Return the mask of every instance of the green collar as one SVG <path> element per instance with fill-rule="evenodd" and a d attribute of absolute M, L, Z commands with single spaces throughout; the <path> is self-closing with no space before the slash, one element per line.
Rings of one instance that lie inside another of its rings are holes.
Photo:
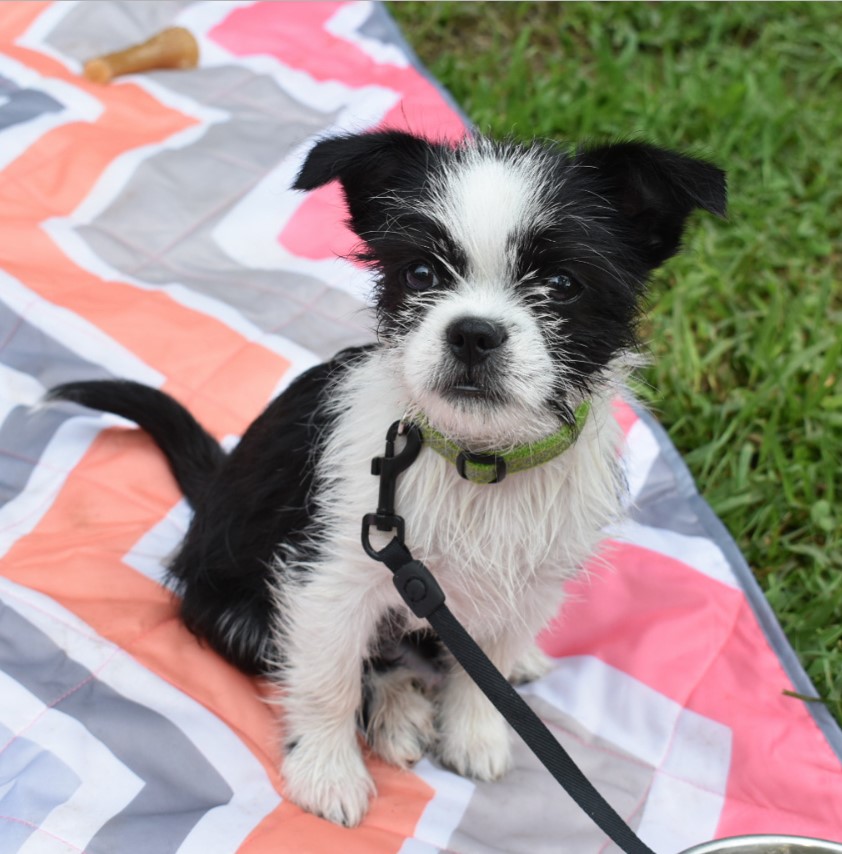
<path fill-rule="evenodd" d="M 476 454 L 461 448 L 425 422 L 419 424 L 423 437 L 424 443 L 455 465 L 460 475 L 467 480 L 479 484 L 489 484 L 501 482 L 506 475 L 522 471 L 544 464 L 570 448 L 577 438 L 590 412 L 590 402 L 584 402 L 577 407 L 574 415 L 575 425 L 564 424 L 558 431 L 537 442 L 520 445 L 504 453 Z"/>

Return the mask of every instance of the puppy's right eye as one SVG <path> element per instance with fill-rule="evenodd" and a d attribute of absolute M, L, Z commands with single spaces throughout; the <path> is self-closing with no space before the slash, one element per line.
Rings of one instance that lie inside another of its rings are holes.
<path fill-rule="evenodd" d="M 580 282 L 565 273 L 561 273 L 551 276 L 546 280 L 548 285 L 552 288 L 552 299 L 556 302 L 562 304 L 566 304 L 574 302 L 581 297 L 584 289 Z"/>
<path fill-rule="evenodd" d="M 415 261 L 403 270 L 402 276 L 405 286 L 409 289 L 415 291 L 425 291 L 438 285 L 438 279 L 431 265 L 422 261 Z"/>

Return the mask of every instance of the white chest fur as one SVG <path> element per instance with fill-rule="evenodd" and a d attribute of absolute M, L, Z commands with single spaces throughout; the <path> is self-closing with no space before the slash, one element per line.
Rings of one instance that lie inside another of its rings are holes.
<path fill-rule="evenodd" d="M 478 637 L 494 637 L 520 628 L 533 636 L 554 614 L 561 598 L 563 580 L 576 572 L 598 544 L 603 527 L 618 516 L 624 485 L 618 458 L 619 430 L 610 412 L 610 400 L 597 398 L 577 443 L 557 458 L 535 469 L 511 475 L 498 485 L 480 485 L 463 480 L 452 465 L 429 448 L 423 448 L 416 462 L 399 479 L 396 510 L 407 522 L 406 543 L 414 557 L 425 562 L 442 585 L 454 614 Z M 359 542 L 360 518 L 377 507 L 379 480 L 370 474 L 370 459 L 382 454 L 386 429 L 407 412 L 407 402 L 386 353 L 376 352 L 364 363 L 350 372 L 337 389 L 337 426 L 326 445 L 319 472 L 331 554 L 346 556 L 349 572 L 380 589 L 391 587 L 389 570 L 364 556 Z"/>

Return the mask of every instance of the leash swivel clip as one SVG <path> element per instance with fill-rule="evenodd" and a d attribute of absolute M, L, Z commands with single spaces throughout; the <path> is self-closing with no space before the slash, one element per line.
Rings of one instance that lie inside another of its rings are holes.
<path fill-rule="evenodd" d="M 382 561 L 382 549 L 378 550 L 373 547 L 370 540 L 370 528 L 374 527 L 381 532 L 395 531 L 395 538 L 399 543 L 404 544 L 405 530 L 404 518 L 395 513 L 395 496 L 398 476 L 413 464 L 421 450 L 423 439 L 421 432 L 417 425 L 396 420 L 390 427 L 386 436 L 386 445 L 384 455 L 373 459 L 371 465 L 371 474 L 379 477 L 379 495 L 377 512 L 364 515 L 362 523 L 362 544 L 366 553 L 375 560 Z M 395 449 L 396 439 L 401 434 L 405 440 L 403 448 L 396 454 Z"/>

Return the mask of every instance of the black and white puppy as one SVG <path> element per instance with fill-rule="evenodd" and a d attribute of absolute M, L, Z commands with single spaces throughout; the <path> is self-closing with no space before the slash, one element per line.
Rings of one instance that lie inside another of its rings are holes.
<path fill-rule="evenodd" d="M 370 475 L 370 460 L 381 453 L 386 429 L 397 419 L 415 420 L 459 449 L 480 454 L 521 455 L 578 421 L 574 441 L 494 484 L 472 482 L 429 444 L 399 482 L 396 507 L 407 523 L 406 545 L 438 578 L 452 610 L 503 672 L 515 678 L 536 676 L 542 665 L 533 638 L 558 611 L 564 583 L 594 551 L 604 527 L 622 511 L 624 480 L 618 461 L 619 432 L 610 409 L 634 360 L 636 320 L 648 274 L 678 250 L 687 217 L 696 207 L 723 216 L 726 202 L 724 173 L 708 163 L 640 143 L 622 143 L 568 153 L 548 145 L 522 145 L 473 137 L 457 145 L 435 143 L 397 130 L 324 139 L 310 151 L 294 187 L 308 191 L 338 179 L 345 193 L 352 228 L 362 241 L 360 257 L 375 270 L 379 344 L 348 351 L 302 375 L 258 417 L 229 456 L 174 399 L 132 382 L 76 383 L 60 387 L 52 395 L 125 416 L 141 425 L 159 443 L 196 514 L 170 569 L 187 626 L 237 666 L 275 679 L 283 694 L 286 792 L 295 803 L 334 822 L 355 826 L 365 814 L 373 786 L 356 737 L 364 699 L 368 741 L 389 762 L 408 767 L 430 748 L 446 766 L 478 779 L 496 779 L 510 767 L 510 746 L 506 723 L 459 668 L 447 668 L 434 693 L 421 689 L 395 650 L 403 637 L 423 628 L 397 595 L 389 572 L 362 552 L 360 518 L 377 507 L 378 480 Z"/>

